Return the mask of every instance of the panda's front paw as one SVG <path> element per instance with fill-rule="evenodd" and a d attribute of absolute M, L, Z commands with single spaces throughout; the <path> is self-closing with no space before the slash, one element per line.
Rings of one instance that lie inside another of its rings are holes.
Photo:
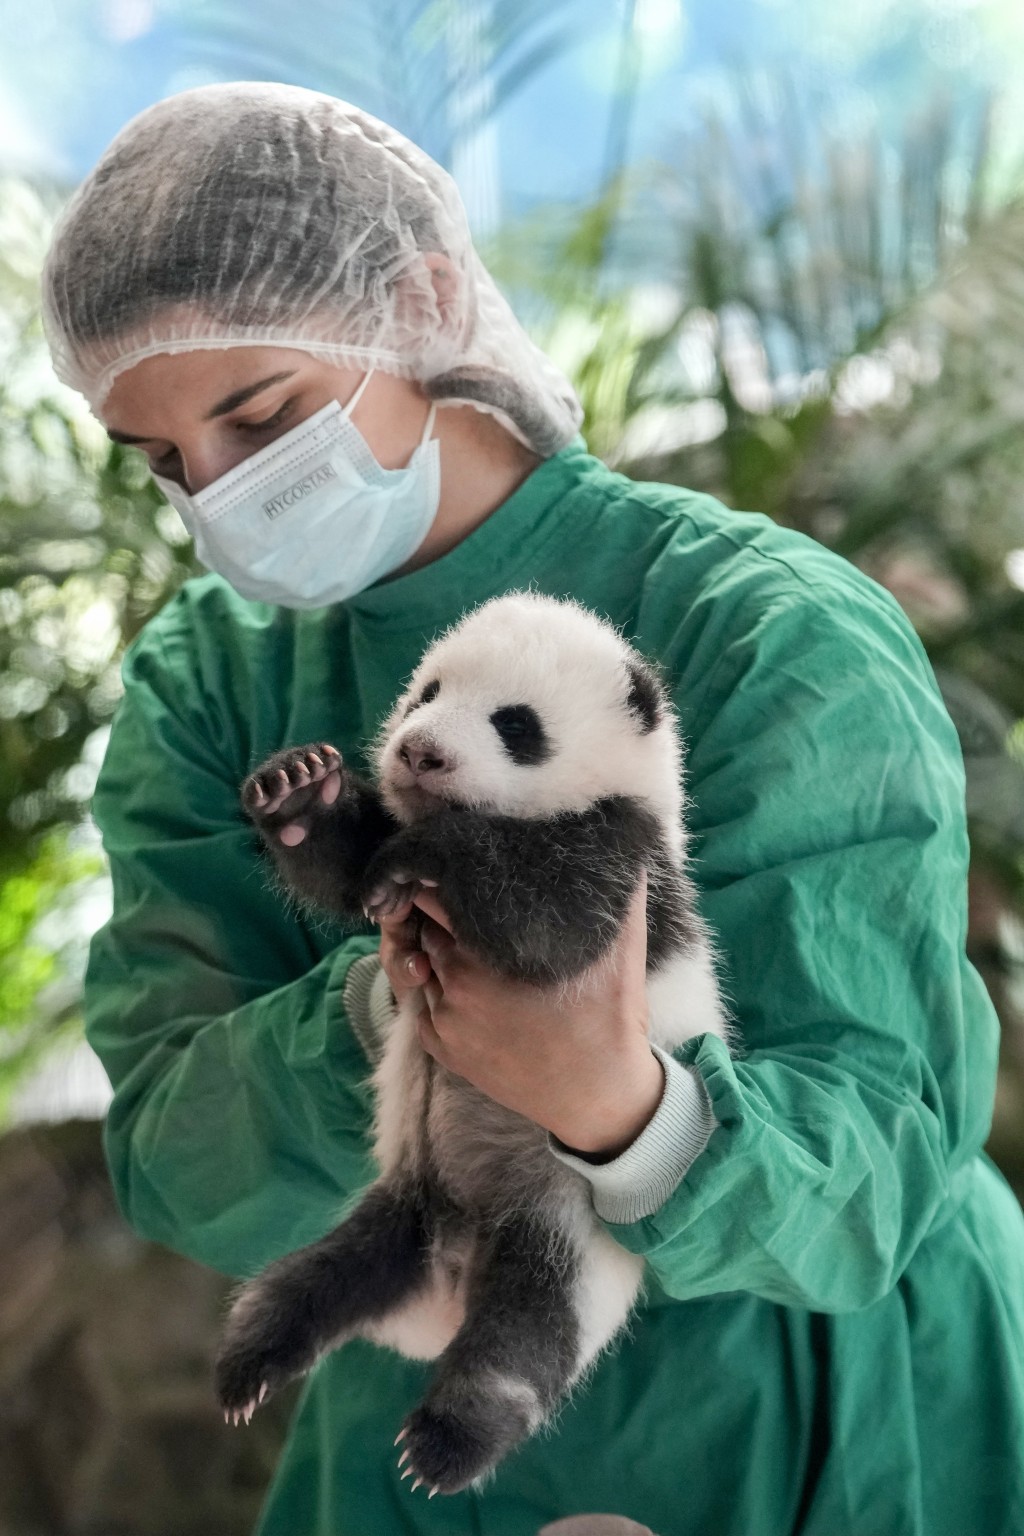
<path fill-rule="evenodd" d="M 364 901 L 364 913 L 372 921 L 377 922 L 384 918 L 394 918 L 402 922 L 411 914 L 416 893 L 423 887 L 435 887 L 438 881 L 425 877 L 417 876 L 406 870 L 400 870 L 378 880 L 366 895 Z"/>
<path fill-rule="evenodd" d="M 341 791 L 342 759 L 336 749 L 328 743 L 319 742 L 276 753 L 244 781 L 241 794 L 243 808 L 251 820 L 267 835 L 288 846 L 294 846 L 303 841 L 309 829 L 310 817 L 319 807 L 333 805 Z"/>
<path fill-rule="evenodd" d="M 425 837 L 421 829 L 405 828 L 393 835 L 371 860 L 362 877 L 360 899 L 365 915 L 373 922 L 390 917 L 402 921 L 410 915 L 414 900 L 421 887 L 437 887 L 443 868 L 440 855 L 431 838 Z"/>

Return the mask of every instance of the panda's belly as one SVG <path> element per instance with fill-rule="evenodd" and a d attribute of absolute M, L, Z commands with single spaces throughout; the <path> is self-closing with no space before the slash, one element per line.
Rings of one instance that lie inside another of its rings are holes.
<path fill-rule="evenodd" d="M 433 1078 L 428 1115 L 428 1136 L 432 1161 L 444 1190 L 462 1211 L 473 1217 L 498 1217 L 527 1208 L 558 1223 L 587 1198 L 584 1182 L 551 1155 L 546 1130 L 495 1102 L 464 1080 L 438 1068 Z"/>
<path fill-rule="evenodd" d="M 426 1282 L 409 1299 L 382 1318 L 365 1325 L 361 1334 L 373 1342 L 390 1347 L 410 1359 L 429 1360 L 439 1356 L 455 1336 L 465 1319 L 468 1284 L 475 1239 L 471 1232 L 457 1236 L 441 1230 L 435 1237 L 428 1266 L 429 1272 Z"/>

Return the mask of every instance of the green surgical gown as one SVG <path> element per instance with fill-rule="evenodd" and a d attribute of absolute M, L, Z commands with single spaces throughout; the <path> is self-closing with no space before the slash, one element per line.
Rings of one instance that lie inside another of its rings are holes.
<path fill-rule="evenodd" d="M 961 753 L 918 640 L 891 598 L 852 567 L 803 537 L 674 487 L 634 483 L 612 473 L 576 442 L 537 469 L 487 520 L 440 560 L 332 607 L 302 613 L 242 600 L 217 576 L 191 581 L 144 630 L 124 660 L 125 689 L 94 801 L 113 873 L 114 915 L 94 940 L 87 981 L 87 1032 L 115 1087 L 105 1142 L 120 1206 L 139 1232 L 233 1276 L 244 1276 L 329 1229 L 370 1180 L 368 1063 L 343 1009 L 347 968 L 377 943 L 291 911 L 273 890 L 237 803 L 243 775 L 278 747 L 326 736 L 355 764 L 426 644 L 469 606 L 517 586 L 575 598 L 607 617 L 664 669 L 686 741 L 694 872 L 744 1046 L 734 1059 L 715 1036 L 694 1039 L 678 1054 L 701 1071 L 719 1123 L 706 1148 L 655 1214 L 608 1230 L 648 1264 L 641 1310 L 555 1423 L 511 1456 L 485 1488 L 431 1501 L 399 1479 L 392 1441 L 431 1369 L 360 1341 L 327 1356 L 307 1382 L 259 1527 L 260 1536 L 532 1536 L 543 1522 L 578 1511 L 622 1512 L 668 1536 L 1015 1536 L 1024 1532 L 1024 1221 L 1012 1193 L 982 1152 L 993 1102 L 998 1021 L 964 950 L 967 849 Z"/>

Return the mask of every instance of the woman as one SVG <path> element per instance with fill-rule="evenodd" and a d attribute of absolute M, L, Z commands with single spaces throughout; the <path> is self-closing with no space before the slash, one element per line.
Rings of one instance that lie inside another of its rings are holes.
<path fill-rule="evenodd" d="M 430 1368 L 360 1342 L 329 1355 L 307 1384 L 260 1526 L 261 1535 L 408 1531 L 533 1536 L 541 1523 L 593 1509 L 641 1520 L 663 1536 L 991 1536 L 1024 1530 L 1024 1223 L 1010 1191 L 981 1153 L 992 1104 L 998 1028 L 980 981 L 964 958 L 966 843 L 959 748 L 916 637 L 885 592 L 808 540 L 673 487 L 631 484 L 585 453 L 572 391 L 526 339 L 474 254 L 452 183 L 429 159 L 382 124 L 333 99 L 281 86 L 233 85 L 187 92 L 148 111 L 122 132 L 64 214 L 46 269 L 46 324 L 59 373 L 85 393 L 115 440 L 140 445 L 215 574 L 187 584 L 133 645 L 95 807 L 114 873 L 115 915 L 94 942 L 87 986 L 88 1032 L 115 1085 L 106 1143 L 121 1206 L 138 1230 L 231 1275 L 243 1276 L 326 1231 L 369 1180 L 367 1061 L 396 991 L 421 984 L 423 1042 L 443 1063 L 552 1131 L 551 1149 L 585 1174 L 611 1234 L 647 1260 L 648 1290 L 629 1337 L 604 1358 L 550 1433 L 510 1456 L 488 1488 L 430 1502 L 401 1482 L 391 1440 Z M 664 669 L 687 739 L 697 880 L 747 1054 L 735 1061 L 717 1037 L 698 1037 L 663 1069 L 644 1041 L 644 927 L 639 893 L 610 986 L 586 996 L 570 1020 L 536 992 L 498 980 L 457 947 L 427 892 L 423 948 L 396 927 L 376 935 L 342 936 L 286 911 L 265 884 L 237 803 L 242 776 L 277 747 L 324 735 L 355 763 L 427 641 L 477 601 L 529 583 L 603 612 Z"/>

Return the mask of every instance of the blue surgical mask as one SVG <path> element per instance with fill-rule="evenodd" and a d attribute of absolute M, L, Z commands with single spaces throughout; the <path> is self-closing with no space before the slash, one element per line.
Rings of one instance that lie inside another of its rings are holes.
<path fill-rule="evenodd" d="M 312 608 L 343 601 L 403 565 L 423 541 L 436 515 L 440 496 L 439 442 L 431 437 L 436 409 L 432 403 L 421 441 L 404 468 L 383 469 L 349 417 L 371 376 L 368 372 L 345 409 L 334 401 L 194 495 L 162 476 L 153 477 L 194 538 L 198 558 L 245 597 L 294 608 Z"/>

